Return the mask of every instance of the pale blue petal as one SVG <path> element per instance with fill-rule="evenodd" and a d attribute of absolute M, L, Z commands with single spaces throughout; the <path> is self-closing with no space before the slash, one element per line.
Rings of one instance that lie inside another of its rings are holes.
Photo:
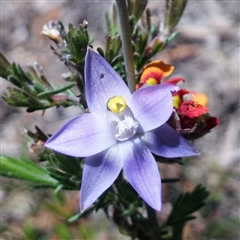
<path fill-rule="evenodd" d="M 111 186 L 118 176 L 122 168 L 122 162 L 119 156 L 119 149 L 117 144 L 102 152 L 90 157 L 86 158 L 83 171 L 82 182 L 80 194 L 80 208 L 82 212 L 86 210 L 89 206 L 95 202 L 101 194 Z"/>
<path fill-rule="evenodd" d="M 199 155 L 199 152 L 195 149 L 193 145 L 191 144 L 177 132 L 171 127 L 167 124 L 164 124 L 158 128 L 148 132 L 146 132 L 142 139 L 146 144 L 150 150 L 152 152 L 157 155 L 168 158 L 183 157 L 198 155 Z"/>
<path fill-rule="evenodd" d="M 171 90 L 176 89 L 176 86 L 171 84 L 162 84 L 157 86 L 151 86 L 140 89 L 133 93 L 132 98 L 132 110 L 136 119 L 138 120 L 142 127 L 144 131 L 148 131 L 156 128 L 160 126 L 166 122 L 172 114 L 173 110 L 173 100 Z"/>
<path fill-rule="evenodd" d="M 131 140 L 119 143 L 120 150 L 123 160 L 123 167 L 126 177 L 129 182 L 138 193 L 143 200 L 150 206 L 157 211 L 161 211 L 161 182 L 160 175 L 157 164 L 154 158 L 149 150 L 146 146 L 139 138 L 136 138 Z"/>
<path fill-rule="evenodd" d="M 94 115 L 90 113 L 86 113 L 78 116 L 74 118 L 67 123 L 63 126 L 49 138 L 45 144 L 45 147 L 64 154 L 76 157 L 84 157 L 93 155 L 106 149 L 113 145 L 116 141 L 115 139 L 109 131 L 106 119 Z"/>
<path fill-rule="evenodd" d="M 86 98 L 90 112 L 95 112 L 101 114 L 107 111 L 107 103 L 109 99 L 115 96 L 120 96 L 124 97 L 127 104 L 131 99 L 131 94 L 127 86 L 118 74 L 103 57 L 102 57 L 89 48 L 86 56 L 85 63 L 85 78 L 86 94 Z"/>

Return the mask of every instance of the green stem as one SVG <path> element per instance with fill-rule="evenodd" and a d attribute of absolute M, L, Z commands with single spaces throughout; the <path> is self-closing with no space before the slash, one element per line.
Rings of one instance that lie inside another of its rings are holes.
<path fill-rule="evenodd" d="M 124 0 L 116 0 L 116 4 L 118 12 L 119 19 L 121 31 L 121 35 L 123 50 L 124 59 L 125 63 L 125 67 L 127 78 L 127 80 L 128 86 L 131 92 L 135 92 L 135 76 L 134 63 L 132 47 L 131 42 L 131 36 L 127 8 L 126 1 Z"/>
<path fill-rule="evenodd" d="M 161 239 L 161 235 L 158 222 L 156 214 L 156 211 L 153 209 L 147 204 L 146 203 L 146 207 L 148 218 L 151 222 L 152 224 L 152 229 L 151 236 L 152 234 L 151 240 L 159 240 Z"/>

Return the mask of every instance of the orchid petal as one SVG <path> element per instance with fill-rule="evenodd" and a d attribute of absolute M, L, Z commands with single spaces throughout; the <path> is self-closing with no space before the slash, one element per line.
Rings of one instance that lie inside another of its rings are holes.
<path fill-rule="evenodd" d="M 83 171 L 82 182 L 80 196 L 80 207 L 82 212 L 86 210 L 91 204 L 95 202 L 100 195 L 111 186 L 118 176 L 122 168 L 122 162 L 119 156 L 119 149 L 117 144 L 102 152 L 90 157 L 86 158 Z"/>
<path fill-rule="evenodd" d="M 138 193 L 143 200 L 150 206 L 157 211 L 161 211 L 161 182 L 157 164 L 154 158 L 151 153 L 148 149 L 145 144 L 143 144 L 139 138 L 135 138 L 130 141 L 121 142 L 119 145 L 123 160 L 123 167 L 126 177 L 132 186 Z"/>
<path fill-rule="evenodd" d="M 148 131 L 158 127 L 165 123 L 170 117 L 173 111 L 173 100 L 171 91 L 178 89 L 177 85 L 167 84 L 161 84 L 161 85 L 145 87 L 140 89 L 133 93 L 132 98 L 132 106 L 131 108 L 133 112 L 135 117 L 141 125 L 144 131 Z"/>
<path fill-rule="evenodd" d="M 167 124 L 164 124 L 158 128 L 148 132 L 146 132 L 142 139 L 145 143 L 151 152 L 152 152 L 157 155 L 168 158 L 183 157 L 198 155 L 199 155 L 199 152 L 194 148 L 192 144 L 191 144 L 177 132 L 171 127 Z"/>
<path fill-rule="evenodd" d="M 49 138 L 45 144 L 45 147 L 64 154 L 76 157 L 85 157 L 93 155 L 106 149 L 113 145 L 116 141 L 110 132 L 108 127 L 106 118 L 99 117 L 92 114 L 87 113 L 78 116 L 74 118 L 67 123 L 63 126 Z"/>
<path fill-rule="evenodd" d="M 131 98 L 131 94 L 127 86 L 118 74 L 103 57 L 102 57 L 89 48 L 86 56 L 85 65 L 85 74 L 86 94 L 86 98 L 90 112 L 94 112 L 102 114 L 102 112 L 107 110 L 107 103 L 109 99 L 115 96 L 122 96 L 126 102 L 129 102 Z"/>

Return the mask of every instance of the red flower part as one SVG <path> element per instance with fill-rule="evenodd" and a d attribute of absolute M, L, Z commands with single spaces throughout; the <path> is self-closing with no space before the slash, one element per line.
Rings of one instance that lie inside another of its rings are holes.
<path fill-rule="evenodd" d="M 187 89 L 181 89 L 176 92 L 172 92 L 173 98 L 173 105 L 176 110 L 170 119 L 168 123 L 186 138 L 186 139 L 191 140 L 198 139 L 206 134 L 220 122 L 219 119 L 208 114 L 209 109 L 206 108 L 208 100 L 207 96 L 204 94 L 186 90 Z"/>
<path fill-rule="evenodd" d="M 189 92 L 187 89 L 181 88 L 183 89 L 180 89 L 177 93 L 178 96 L 182 99 L 183 99 L 183 96 L 190 93 Z"/>
<path fill-rule="evenodd" d="M 209 116 L 211 115 L 206 115 L 205 118 L 206 126 L 201 130 L 204 132 L 208 132 L 213 128 L 220 123 L 220 119 L 215 117 Z"/>
<path fill-rule="evenodd" d="M 192 100 L 188 100 L 184 102 L 180 105 L 179 111 L 182 116 L 186 116 L 190 118 L 193 118 L 198 117 L 208 112 L 209 110 L 209 109 L 204 107 L 200 104 L 197 103 Z"/>
<path fill-rule="evenodd" d="M 183 78 L 179 77 L 176 77 L 172 78 L 166 81 L 165 83 L 178 84 L 180 82 L 185 82 L 185 80 Z"/>
<path fill-rule="evenodd" d="M 181 100 L 182 103 L 184 101 L 183 98 L 184 95 L 189 94 L 189 91 L 183 88 L 177 91 L 178 92 L 173 92 L 173 96 L 178 96 Z"/>

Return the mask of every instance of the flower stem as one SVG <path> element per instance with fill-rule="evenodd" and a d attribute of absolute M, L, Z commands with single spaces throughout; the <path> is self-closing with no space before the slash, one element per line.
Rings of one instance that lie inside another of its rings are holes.
<path fill-rule="evenodd" d="M 156 214 L 156 211 L 153 209 L 147 204 L 146 203 L 146 208 L 148 216 L 148 218 L 152 223 L 152 233 L 151 231 L 152 236 L 151 239 L 154 240 L 159 240 L 161 239 L 161 235 L 158 222 Z"/>
<path fill-rule="evenodd" d="M 119 19 L 121 31 L 121 36 L 123 49 L 123 53 L 124 57 L 126 74 L 127 76 L 127 80 L 128 86 L 131 92 L 134 92 L 135 88 L 135 78 L 134 63 L 132 47 L 131 42 L 131 36 L 127 8 L 126 1 L 124 0 L 116 0 L 116 4 L 118 12 Z"/>

